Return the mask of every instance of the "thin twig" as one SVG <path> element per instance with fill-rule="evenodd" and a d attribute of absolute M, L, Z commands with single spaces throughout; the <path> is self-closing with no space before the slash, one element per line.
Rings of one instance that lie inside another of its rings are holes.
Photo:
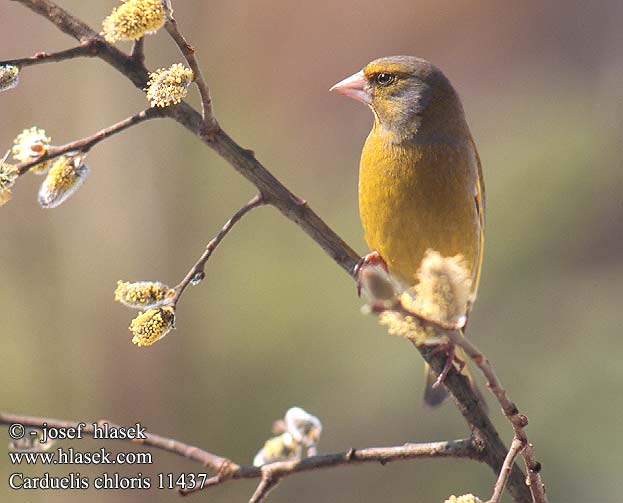
<path fill-rule="evenodd" d="M 523 443 L 516 437 L 514 437 L 506 457 L 495 485 L 493 494 L 491 498 L 487 503 L 498 503 L 502 495 L 513 466 L 517 457 L 520 453 L 523 447 Z"/>
<path fill-rule="evenodd" d="M 82 57 L 96 57 L 100 54 L 98 50 L 99 44 L 99 40 L 91 39 L 78 46 L 52 53 L 40 52 L 31 57 L 2 61 L 0 61 L 0 66 L 9 65 L 17 66 L 21 68 L 47 63 L 57 62 Z"/>
<path fill-rule="evenodd" d="M 172 11 L 170 11 L 168 18 L 165 24 L 165 28 L 177 45 L 187 61 L 194 74 L 194 78 L 201 97 L 202 117 L 206 124 L 206 131 L 203 133 L 209 136 L 219 129 L 218 123 L 213 113 L 212 105 L 212 101 L 209 88 L 202 74 L 201 68 L 195 55 L 195 49 L 191 46 L 180 32 Z"/>
<path fill-rule="evenodd" d="M 270 491 L 276 487 L 279 482 L 279 478 L 273 477 L 268 473 L 267 475 L 263 475 L 260 483 L 257 487 L 255 491 L 249 501 L 249 503 L 260 503 L 267 496 Z"/>
<path fill-rule="evenodd" d="M 502 408 L 504 414 L 510 422 L 515 434 L 514 440 L 520 442 L 522 447 L 521 451 L 528 474 L 528 483 L 534 503 L 548 503 L 543 483 L 540 476 L 541 464 L 535 460 L 533 446 L 529 443 L 525 429 L 528 423 L 528 419 L 524 414 L 520 414 L 516 405 L 509 399 L 506 391 L 502 386 L 490 362 L 484 355 L 461 331 L 462 326 L 448 326 L 429 319 L 407 308 L 398 299 L 388 306 L 381 303 L 371 306 L 373 312 L 381 312 L 387 310 L 394 310 L 415 318 L 425 327 L 432 327 L 440 335 L 445 335 L 453 345 L 461 347 L 479 368 L 487 380 L 487 386 L 495 396 Z M 508 454 L 505 458 L 505 464 L 508 459 Z M 511 464 L 509 470 L 513 469 Z"/>
<path fill-rule="evenodd" d="M 145 60 L 144 49 L 144 40 L 145 42 L 144 36 L 134 41 L 132 49 L 130 55 L 131 58 L 141 64 L 143 64 Z"/>
<path fill-rule="evenodd" d="M 175 293 L 170 301 L 174 307 L 186 288 L 194 281 L 201 281 L 205 276 L 205 268 L 206 264 L 215 250 L 223 239 L 231 230 L 239 220 L 252 210 L 265 204 L 263 197 L 259 193 L 232 215 L 232 216 L 223 226 L 214 238 L 206 245 L 206 249 L 189 271 L 184 278 L 175 288 Z"/>
<path fill-rule="evenodd" d="M 300 461 L 287 461 L 277 462 L 265 465 L 260 468 L 254 467 L 242 466 L 238 469 L 228 470 L 228 476 L 213 477 L 204 485 L 204 489 L 232 480 L 243 478 L 268 478 L 272 480 L 278 480 L 297 473 L 342 466 L 366 463 L 377 463 L 384 465 L 392 461 L 407 460 L 419 458 L 444 458 L 467 459 L 482 461 L 483 457 L 482 453 L 472 442 L 470 438 L 451 441 L 424 443 L 408 443 L 401 446 L 389 447 L 374 447 L 362 449 L 352 449 L 348 451 L 334 454 L 322 454 L 306 458 Z M 179 492 L 187 494 L 201 490 L 201 488 Z"/>
<path fill-rule="evenodd" d="M 527 470 L 528 484 L 534 503 L 549 503 L 540 474 L 542 466 L 535 458 L 533 446 L 528 440 L 525 428 L 528 424 L 528 419 L 525 415 L 520 413 L 516 405 L 509 399 L 506 391 L 502 386 L 490 362 L 478 348 L 466 337 L 462 336 L 460 332 L 454 331 L 447 334 L 451 342 L 461 347 L 480 369 L 487 380 L 487 386 L 497 399 L 502 408 L 504 414 L 510 422 L 513 428 L 516 437 L 524 446 L 521 452 Z"/>
<path fill-rule="evenodd" d="M 379 463 L 384 466 L 388 462 L 421 458 L 445 458 L 483 460 L 482 454 L 470 439 L 425 443 L 408 443 L 401 446 L 387 447 L 374 447 L 331 454 L 322 454 L 306 458 L 300 461 L 291 461 L 277 462 L 259 467 L 248 465 L 239 465 L 228 459 L 199 448 L 174 439 L 146 432 L 145 439 L 129 441 L 163 450 L 199 463 L 217 474 L 206 481 L 203 487 L 198 486 L 192 490 L 180 490 L 181 494 L 188 494 L 224 483 L 230 480 L 247 479 L 278 480 L 298 473 L 341 466 L 369 463 Z M 0 424 L 7 425 L 16 424 L 43 429 L 44 422 L 49 428 L 69 429 L 77 427 L 80 422 L 68 420 L 20 415 L 0 412 Z M 94 430 L 92 423 L 81 429 L 84 433 L 93 436 Z M 109 424 L 111 429 L 120 427 L 108 421 L 101 420 L 96 422 L 98 425 Z"/>
<path fill-rule="evenodd" d="M 130 127 L 153 118 L 163 117 L 164 115 L 161 109 L 154 108 L 150 108 L 123 120 L 113 125 L 99 131 L 89 136 L 66 144 L 61 146 L 52 146 L 48 148 L 45 154 L 32 161 L 21 163 L 16 166 L 19 176 L 23 175 L 32 167 L 46 160 L 55 158 L 67 152 L 74 151 L 88 152 L 92 148 L 98 143 L 109 137 L 121 132 Z"/>

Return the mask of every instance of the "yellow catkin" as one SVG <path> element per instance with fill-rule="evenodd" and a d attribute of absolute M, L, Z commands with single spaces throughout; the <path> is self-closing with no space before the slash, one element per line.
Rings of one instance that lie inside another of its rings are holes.
<path fill-rule="evenodd" d="M 30 162 L 37 159 L 46 153 L 52 139 L 47 136 L 45 130 L 34 126 L 33 127 L 25 129 L 15 138 L 12 150 L 13 158 L 21 162 Z M 29 171 L 36 174 L 45 174 L 50 166 L 51 161 L 48 160 L 31 167 Z"/>
<path fill-rule="evenodd" d="M 136 282 L 132 283 L 128 282 L 118 281 L 114 300 L 132 308 L 145 309 L 159 305 L 172 295 L 175 292 L 167 286 L 157 282 Z"/>
<path fill-rule="evenodd" d="M 150 346 L 165 336 L 174 328 L 175 318 L 175 312 L 172 307 L 166 306 L 153 308 L 141 313 L 134 319 L 133 319 L 129 328 L 133 335 L 132 342 L 140 347 L 145 346 Z"/>
<path fill-rule="evenodd" d="M 161 28 L 165 22 L 165 7 L 162 0 L 126 0 L 123 4 L 114 9 L 110 15 L 104 19 L 102 25 L 103 31 L 102 33 L 108 42 L 114 43 L 120 40 L 136 40 L 149 33 L 154 32 Z"/>
<path fill-rule="evenodd" d="M 0 206 L 4 205 L 11 199 L 12 195 L 11 189 L 15 182 L 18 176 L 17 170 L 11 165 L 0 161 Z"/>
<path fill-rule="evenodd" d="M 417 273 L 418 282 L 415 287 L 415 309 L 420 314 L 443 324 L 452 325 L 460 322 L 461 318 L 465 316 L 471 290 L 471 275 L 461 255 L 450 257 L 443 257 L 437 252 L 428 250 Z"/>
<path fill-rule="evenodd" d="M 12 65 L 2 65 L 0 68 L 0 92 L 15 88 L 19 82 L 19 67 Z"/>
<path fill-rule="evenodd" d="M 460 256 L 450 257 L 442 257 L 439 253 L 429 250 L 423 260 L 417 274 L 418 283 L 413 287 L 401 293 L 397 299 L 403 309 L 433 322 L 446 326 L 460 326 L 465 317 L 471 289 L 471 279 L 469 271 Z M 443 342 L 444 338 L 437 335 L 435 330 L 432 326 L 423 324 L 415 316 L 411 316 L 399 310 L 393 310 L 389 310 L 381 313 L 379 317 L 379 323 L 385 327 L 390 335 L 403 337 L 412 340 L 417 344 L 436 344 Z"/>
<path fill-rule="evenodd" d="M 480 499 L 472 494 L 464 494 L 466 495 L 458 496 L 458 497 L 453 495 L 444 501 L 444 503 L 482 503 Z"/>
<path fill-rule="evenodd" d="M 266 441 L 261 451 L 256 456 L 254 460 L 254 465 L 259 466 L 273 462 L 290 460 L 301 458 L 299 453 L 303 451 L 298 444 L 293 439 L 290 433 L 286 432 L 278 436 L 272 438 Z"/>
<path fill-rule="evenodd" d="M 159 69 L 149 75 L 148 87 L 146 89 L 146 96 L 152 107 L 165 107 L 179 103 L 187 96 L 187 89 L 194 77 L 192 70 L 188 69 L 179 63 L 173 65 L 167 69 Z"/>
<path fill-rule="evenodd" d="M 66 155 L 58 158 L 54 163 L 47 174 L 39 190 L 38 199 L 40 205 L 44 208 L 54 208 L 60 205 L 72 195 L 81 186 L 89 171 L 88 167 L 82 163 L 82 156 L 77 156 Z"/>

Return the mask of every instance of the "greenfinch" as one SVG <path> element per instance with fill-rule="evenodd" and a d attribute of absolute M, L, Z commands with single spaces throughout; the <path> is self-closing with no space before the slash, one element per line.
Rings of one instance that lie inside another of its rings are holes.
<path fill-rule="evenodd" d="M 376 262 L 386 266 L 392 276 L 407 288 L 416 282 L 416 273 L 427 250 L 432 249 L 447 257 L 461 255 L 471 275 L 472 281 L 469 309 L 475 299 L 481 272 L 484 238 L 485 191 L 480 160 L 458 94 L 441 70 L 426 60 L 409 56 L 391 56 L 372 61 L 360 71 L 330 88 L 370 106 L 375 122 L 362 150 L 359 175 L 359 208 L 366 241 L 372 253 L 363 258 L 365 262 Z M 427 387 L 424 400 L 432 406 L 441 402 L 447 393 L 442 387 L 434 389 L 435 376 L 427 369 Z"/>

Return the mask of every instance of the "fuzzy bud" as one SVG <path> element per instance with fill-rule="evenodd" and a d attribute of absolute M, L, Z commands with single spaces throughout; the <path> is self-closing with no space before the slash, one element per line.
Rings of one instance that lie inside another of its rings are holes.
<path fill-rule="evenodd" d="M 480 499 L 477 497 L 471 494 L 464 494 L 466 495 L 458 496 L 459 497 L 453 495 L 448 498 L 448 499 L 443 502 L 446 503 L 482 503 Z"/>
<path fill-rule="evenodd" d="M 5 204 L 12 198 L 12 193 L 11 189 L 17 179 L 18 175 L 17 171 L 14 166 L 11 165 L 0 160 L 0 206 Z"/>
<path fill-rule="evenodd" d="M 28 129 L 24 129 L 15 139 L 12 149 L 13 158 L 21 162 L 30 162 L 39 158 L 45 154 L 50 146 L 51 138 L 47 136 L 45 130 L 34 126 Z M 48 160 L 31 167 L 29 171 L 38 174 L 46 174 L 52 160 Z"/>
<path fill-rule="evenodd" d="M 159 69 L 149 75 L 148 87 L 145 89 L 147 94 L 146 96 L 152 107 L 167 107 L 173 104 L 180 103 L 187 95 L 187 89 L 194 77 L 192 70 L 188 69 L 179 63 L 173 65 L 167 69 Z"/>
<path fill-rule="evenodd" d="M 0 68 L 0 92 L 15 88 L 19 82 L 19 67 L 12 65 L 2 65 Z"/>
<path fill-rule="evenodd" d="M 418 282 L 415 288 L 415 296 L 414 301 L 410 307 L 423 316 L 439 323 L 447 325 L 458 325 L 464 320 L 470 298 L 472 282 L 471 274 L 461 255 L 453 257 L 443 257 L 437 252 L 428 250 L 417 273 Z"/>
<path fill-rule="evenodd" d="M 308 456 L 316 455 L 317 445 L 322 429 L 322 425 L 319 419 L 299 407 L 292 407 L 287 411 L 284 419 L 277 422 L 278 428 L 283 433 L 268 440 L 255 457 L 253 462 L 254 466 L 258 466 L 279 461 L 300 460 Z"/>
<path fill-rule="evenodd" d="M 288 431 L 278 436 L 272 438 L 266 441 L 262 449 L 258 452 L 253 461 L 253 465 L 258 467 L 263 465 L 275 462 L 302 459 L 302 447 L 294 440 Z"/>
<path fill-rule="evenodd" d="M 299 407 L 292 407 L 286 412 L 285 419 L 286 430 L 291 434 L 296 441 L 302 444 L 306 447 L 317 444 L 322 430 L 322 425 L 319 419 Z"/>
<path fill-rule="evenodd" d="M 132 283 L 128 282 L 118 281 L 115 293 L 115 301 L 119 302 L 130 308 L 146 309 L 160 305 L 176 292 L 160 282 L 136 282 Z"/>
<path fill-rule="evenodd" d="M 132 342 L 140 347 L 145 346 L 150 346 L 167 335 L 174 328 L 175 320 L 175 312 L 173 308 L 168 306 L 151 308 L 145 312 L 139 314 L 131 323 L 129 329 L 133 334 Z"/>
<path fill-rule="evenodd" d="M 472 283 L 471 274 L 461 256 L 443 257 L 437 252 L 428 250 L 416 275 L 418 282 L 415 286 L 401 293 L 399 299 L 401 306 L 407 313 L 390 308 L 379 315 L 379 323 L 385 326 L 390 335 L 407 338 L 418 344 L 438 344 L 445 341 L 445 336 L 438 334 L 434 327 L 420 322 L 418 316 L 444 326 L 460 327 L 464 324 L 468 304 L 470 300 Z M 417 316 L 407 314 L 412 313 Z"/>
<path fill-rule="evenodd" d="M 389 301 L 395 298 L 397 294 L 400 290 L 399 286 L 382 267 L 366 265 L 362 267 L 359 273 L 359 281 L 363 292 L 371 302 L 382 302 Z"/>
<path fill-rule="evenodd" d="M 165 22 L 165 8 L 163 0 L 125 0 L 123 4 L 114 9 L 110 15 L 106 17 L 102 24 L 103 30 L 102 34 L 109 43 L 114 43 L 120 40 L 138 40 L 146 34 L 153 33 L 162 27 Z"/>
<path fill-rule="evenodd" d="M 89 171 L 88 166 L 83 163 L 84 156 L 79 154 L 67 154 L 58 158 L 53 164 L 40 187 L 38 197 L 38 201 L 42 208 L 48 209 L 57 207 L 74 194 L 84 181 Z"/>

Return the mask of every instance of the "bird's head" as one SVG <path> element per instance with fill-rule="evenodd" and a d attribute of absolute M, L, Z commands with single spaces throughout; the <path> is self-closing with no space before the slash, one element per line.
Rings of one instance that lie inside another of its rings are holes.
<path fill-rule="evenodd" d="M 459 99 L 450 82 L 438 68 L 426 60 L 409 56 L 392 56 L 378 59 L 371 62 L 360 71 L 336 84 L 330 90 L 339 92 L 366 104 L 373 110 L 375 117 L 375 125 L 394 137 L 397 142 L 423 135 L 440 138 L 461 132 L 464 122 L 463 110 Z"/>

